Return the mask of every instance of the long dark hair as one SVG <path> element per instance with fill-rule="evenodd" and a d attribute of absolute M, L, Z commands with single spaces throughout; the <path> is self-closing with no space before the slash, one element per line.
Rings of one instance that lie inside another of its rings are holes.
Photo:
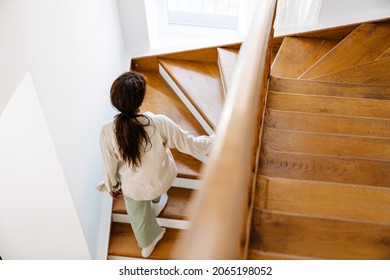
<path fill-rule="evenodd" d="M 146 115 L 139 114 L 138 110 L 143 102 L 146 90 L 146 81 L 143 75 L 132 72 L 125 72 L 116 79 L 113 83 L 110 92 L 111 103 L 120 113 L 115 116 L 114 124 L 114 128 L 116 139 L 122 159 L 135 169 L 141 165 L 142 153 L 146 151 L 151 146 L 151 142 L 149 136 L 145 130 L 145 126 L 150 125 L 150 120 Z M 147 120 L 146 124 L 140 122 L 140 116 Z"/>

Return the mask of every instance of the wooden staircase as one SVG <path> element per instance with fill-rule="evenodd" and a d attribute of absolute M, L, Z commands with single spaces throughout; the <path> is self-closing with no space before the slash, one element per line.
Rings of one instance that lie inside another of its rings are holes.
<path fill-rule="evenodd" d="M 261 145 L 258 164 L 247 254 L 247 259 L 390 259 L 390 38 L 390 21 L 383 21 L 308 33 L 274 39 L 276 54 L 272 65 L 264 117 L 260 141 Z M 132 59 L 131 69 L 142 73 L 146 76 L 148 84 L 146 99 L 141 110 L 165 114 L 185 129 L 196 135 L 213 134 L 218 126 L 241 44 L 236 44 Z M 207 167 L 198 159 L 173 151 L 179 170 L 179 176 L 170 190 L 167 207 L 158 218 L 159 223 L 168 230 L 157 246 L 150 259 L 173 259 L 172 246 L 190 226 L 191 199 L 202 185 L 202 170 Z M 123 201 L 115 201 L 113 207 L 113 218 L 108 259 L 142 258 L 127 219 Z"/>
<path fill-rule="evenodd" d="M 333 40 L 326 38 L 286 37 L 272 67 L 263 132 L 257 188 L 252 222 L 249 259 L 390 259 L 390 70 L 390 60 L 384 57 L 390 45 L 390 23 L 366 23 L 359 26 L 342 40 Z"/>
<path fill-rule="evenodd" d="M 144 103 L 141 108 L 142 111 L 150 111 L 156 114 L 165 114 L 178 124 L 184 129 L 195 135 L 201 135 L 214 134 L 222 109 L 225 97 L 218 64 L 217 47 L 178 53 L 167 54 L 159 56 L 136 58 L 132 60 L 131 69 L 144 74 L 147 80 L 147 92 Z M 157 246 L 150 259 L 169 259 L 175 241 L 179 239 L 182 232 L 189 228 L 190 218 L 188 213 L 191 203 L 191 198 L 197 191 L 201 184 L 200 172 L 203 165 L 201 158 L 197 159 L 173 149 L 172 151 L 178 167 L 178 175 L 172 187 L 168 193 L 169 199 L 166 207 L 158 217 L 158 221 L 160 225 L 167 228 L 167 232 Z M 142 258 L 126 214 L 125 206 L 123 199 L 113 202 L 113 218 L 108 256 L 109 259 Z M 236 54 L 237 56 L 239 45 L 231 45 L 228 50 L 237 49 Z M 230 60 L 223 58 L 223 63 Z"/>

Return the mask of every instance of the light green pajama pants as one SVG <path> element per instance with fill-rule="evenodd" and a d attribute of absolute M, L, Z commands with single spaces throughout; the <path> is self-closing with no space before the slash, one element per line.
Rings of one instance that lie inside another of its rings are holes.
<path fill-rule="evenodd" d="M 148 247 L 162 231 L 161 227 L 158 224 L 156 218 L 152 209 L 150 201 L 137 201 L 130 198 L 124 196 L 124 198 L 127 214 L 130 220 L 131 225 L 139 247 L 144 248 Z M 160 199 L 158 198 L 152 202 L 156 202 Z"/>

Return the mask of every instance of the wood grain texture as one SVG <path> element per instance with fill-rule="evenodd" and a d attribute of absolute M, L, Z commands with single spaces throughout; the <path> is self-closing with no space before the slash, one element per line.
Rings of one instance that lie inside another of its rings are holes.
<path fill-rule="evenodd" d="M 260 160 L 260 174 L 272 177 L 276 177 L 307 180 L 364 185 L 369 185 L 390 188 L 390 163 L 385 161 L 366 160 L 358 159 L 348 159 L 337 157 L 312 155 L 298 154 L 283 152 L 279 152 L 268 150 L 263 150 Z"/>
<path fill-rule="evenodd" d="M 382 259 L 386 260 L 390 259 L 390 225 L 384 225 L 343 220 L 339 220 L 305 216 L 288 214 L 272 211 L 267 211 L 254 209 L 253 217 L 251 247 L 254 249 L 265 251 L 291 255 L 300 255 L 314 258 L 335 259 Z"/>
<path fill-rule="evenodd" d="M 161 76 L 157 73 L 149 72 L 143 72 L 147 80 L 147 86 L 145 99 L 141 107 L 141 111 L 150 111 L 156 114 L 163 114 L 167 116 L 185 130 L 195 135 L 203 135 L 207 134 L 191 113 L 181 101 Z"/>
<path fill-rule="evenodd" d="M 325 56 L 299 77 L 301 79 L 310 79 L 327 74 L 342 70 L 365 63 L 371 62 L 378 58 L 390 45 L 389 37 L 390 37 L 390 23 L 363 23 L 352 32 Z"/>
<path fill-rule="evenodd" d="M 267 109 L 265 123 L 266 127 L 287 130 L 293 130 L 307 132 L 314 132 L 330 134 L 338 134 L 349 135 L 366 136 L 390 138 L 390 119 L 376 119 L 372 118 L 350 117 L 320 114 L 307 113 L 287 111 L 282 111 Z"/>
<path fill-rule="evenodd" d="M 373 160 L 388 161 L 390 164 L 390 139 L 382 138 L 375 138 L 352 136 L 325 134 L 287 130 L 280 130 L 271 128 L 267 128 L 264 133 L 263 146 L 264 149 L 283 152 L 317 155 L 332 156 L 346 158 L 366 159 Z"/>
<path fill-rule="evenodd" d="M 321 217 L 345 219 L 373 223 L 386 224 L 390 225 L 390 189 L 388 188 L 359 185 L 300 180 L 259 176 L 258 181 L 259 188 L 257 188 L 255 199 L 256 203 L 254 207 L 267 210 L 316 216 Z"/>
<path fill-rule="evenodd" d="M 145 98 L 141 108 L 142 111 L 149 111 L 155 114 L 164 114 L 170 118 L 182 128 L 196 136 L 201 135 L 206 135 L 206 133 L 198 122 L 165 81 L 158 73 L 148 72 L 143 72 L 147 80 L 147 85 Z M 201 162 L 191 156 L 179 152 L 175 149 L 171 149 L 172 153 L 175 159 L 178 170 L 179 177 L 195 179 L 199 177 L 200 171 L 202 164 Z"/>
<path fill-rule="evenodd" d="M 247 222 L 250 217 L 250 211 L 248 203 L 252 194 L 250 192 L 253 180 L 252 172 L 255 166 L 252 161 L 253 156 L 252 151 L 253 147 L 257 145 L 257 133 L 254 133 L 261 121 L 266 94 L 265 90 L 268 84 L 268 78 L 271 56 L 269 55 L 271 50 L 270 41 L 276 6 L 276 1 L 270 0 L 268 1 L 260 1 L 257 9 L 253 17 L 253 27 L 247 37 L 243 54 L 237 62 L 237 71 L 231 85 L 229 93 L 229 102 L 224 107 L 224 116 L 219 125 L 215 145 L 204 174 L 204 183 L 197 204 L 197 212 L 192 221 L 192 228 L 188 232 L 178 250 L 178 258 L 191 259 L 240 259 L 246 256 L 248 229 Z"/>
<path fill-rule="evenodd" d="M 241 44 L 239 41 L 238 43 L 219 45 L 211 47 L 201 48 L 182 50 L 168 50 L 164 52 L 147 56 L 140 57 L 136 57 L 131 60 L 131 69 L 135 71 L 147 71 L 158 72 L 158 58 L 182 59 L 186 60 L 195 61 L 211 62 L 216 63 L 218 58 L 217 48 L 221 47 L 234 48 L 240 48 Z"/>
<path fill-rule="evenodd" d="M 191 189 L 171 187 L 168 192 L 168 202 L 166 206 L 159 216 L 159 218 L 173 219 L 180 220 L 189 220 L 188 212 L 188 208 L 190 207 L 192 193 L 196 191 Z M 113 208 L 112 212 L 120 214 L 127 214 L 125 206 L 124 199 L 113 200 Z"/>
<path fill-rule="evenodd" d="M 135 71 L 147 71 L 158 72 L 159 63 L 158 60 L 160 58 L 183 59 L 193 61 L 200 61 L 211 62 L 216 63 L 218 58 L 216 48 L 212 47 L 213 48 L 205 48 L 193 50 L 181 51 L 174 52 L 155 55 L 147 56 L 145 57 L 133 58 L 131 62 L 131 69 Z"/>
<path fill-rule="evenodd" d="M 294 93 L 314 95 L 334 96 L 343 97 L 365 98 L 390 100 L 390 86 L 367 85 L 363 84 L 345 83 L 331 82 L 308 80 L 283 79 L 272 77 L 270 83 L 270 91 L 289 93 Z"/>
<path fill-rule="evenodd" d="M 390 57 L 390 46 L 386 51 L 381 54 L 376 60 L 376 61 L 381 60 L 389 59 Z"/>
<path fill-rule="evenodd" d="M 390 59 L 381 59 L 376 61 L 353 67 L 340 71 L 329 74 L 324 75 L 314 78 L 314 80 L 333 81 L 337 82 L 356 83 L 370 84 L 383 85 L 390 86 Z"/>
<path fill-rule="evenodd" d="M 316 258 L 310 258 L 303 256 L 292 255 L 282 254 L 271 252 L 265 252 L 263 251 L 250 249 L 248 252 L 248 256 L 247 259 L 250 260 L 312 260 Z"/>
<path fill-rule="evenodd" d="M 109 247 L 108 255 L 115 256 L 137 258 L 142 258 L 141 253 L 141 248 L 138 246 L 132 230 L 130 224 L 122 223 L 112 223 L 111 231 L 111 235 Z M 163 237 L 156 246 L 152 254 L 148 259 L 165 260 L 171 259 L 171 248 L 180 237 L 182 231 L 177 229 L 167 228 L 165 233 Z"/>
<path fill-rule="evenodd" d="M 362 99 L 364 98 L 346 98 L 323 96 L 293 94 L 270 92 L 268 98 L 268 108 L 277 110 L 324 114 L 359 117 L 376 118 L 390 119 L 390 100 Z"/>
<path fill-rule="evenodd" d="M 218 48 L 218 63 L 221 74 L 221 77 L 223 85 L 225 95 L 227 94 L 233 75 L 236 63 L 236 61 L 239 51 L 239 49 L 231 48 Z"/>
<path fill-rule="evenodd" d="M 285 37 L 278 54 L 273 62 L 271 70 L 271 75 L 276 77 L 291 78 L 297 78 L 333 48 L 339 41 L 333 40 L 327 40 L 314 38 L 294 37 Z"/>
<path fill-rule="evenodd" d="M 219 121 L 224 103 L 224 95 L 217 63 L 186 61 L 182 60 L 162 59 L 159 60 L 161 64 L 182 91 L 187 97 L 209 125 L 213 128 L 216 128 Z"/>
<path fill-rule="evenodd" d="M 189 155 L 180 152 L 176 149 L 171 149 L 172 154 L 175 160 L 176 165 L 178 170 L 178 174 L 177 176 L 178 178 L 199 179 L 201 174 L 201 169 L 203 165 L 200 161 L 196 159 Z"/>

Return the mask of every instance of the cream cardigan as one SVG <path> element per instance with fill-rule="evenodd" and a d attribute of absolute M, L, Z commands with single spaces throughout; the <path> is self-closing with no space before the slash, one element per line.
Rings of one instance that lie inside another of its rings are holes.
<path fill-rule="evenodd" d="M 99 186 L 101 191 L 112 191 L 119 180 L 120 181 L 123 194 L 128 197 L 135 200 L 151 200 L 158 197 L 169 189 L 177 174 L 177 168 L 169 148 L 175 148 L 181 152 L 195 156 L 208 156 L 215 136 L 201 136 L 195 137 L 188 132 L 182 129 L 170 119 L 163 115 L 155 115 L 149 111 L 143 114 L 151 119 L 151 123 L 145 127 L 151 141 L 152 147 L 143 154 L 142 159 L 141 166 L 135 170 L 130 167 L 121 159 L 118 146 L 115 138 L 113 121 L 106 124 L 101 128 L 100 142 L 104 172 L 104 185 Z M 137 118 L 142 122 L 148 122 L 143 116 Z"/>

